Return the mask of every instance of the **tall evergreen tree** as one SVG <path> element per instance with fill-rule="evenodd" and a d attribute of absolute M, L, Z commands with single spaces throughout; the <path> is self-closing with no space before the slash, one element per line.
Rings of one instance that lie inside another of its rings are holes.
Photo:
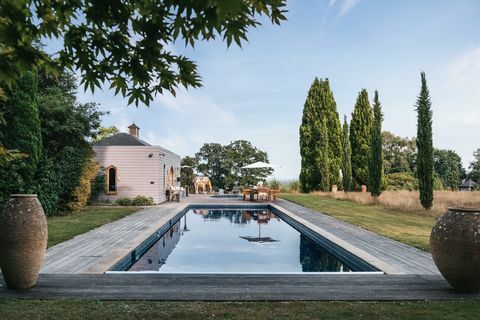
<path fill-rule="evenodd" d="M 352 116 L 350 127 L 350 138 L 352 153 L 352 174 L 355 188 L 357 188 L 362 185 L 366 185 L 369 181 L 369 169 L 371 140 L 371 132 L 373 120 L 372 110 L 369 101 L 367 89 L 362 89 L 358 95 Z"/>
<path fill-rule="evenodd" d="M 328 151 L 329 185 L 336 185 L 340 184 L 340 172 L 342 165 L 342 142 L 341 144 L 342 129 L 338 112 L 335 100 L 329 84 L 329 79 L 321 80 L 320 81 L 321 88 L 321 92 L 319 104 L 319 111 L 321 119 L 325 119 L 327 131 L 328 145 L 329 153 Z"/>
<path fill-rule="evenodd" d="M 4 116 L 4 122 L 1 129 L 1 138 L 3 146 L 7 149 L 12 150 L 17 150 L 23 154 L 21 158 L 10 162 L 8 168 L 3 169 L 7 172 L 2 173 L 1 197 L 5 198 L 8 197 L 8 193 L 29 193 L 34 191 L 34 179 L 42 151 L 42 140 L 40 124 L 39 111 L 37 103 L 37 75 L 32 72 L 28 72 L 18 80 L 12 90 L 6 90 L 5 95 L 5 99 L 1 101 L 0 110 Z"/>
<path fill-rule="evenodd" d="M 320 83 L 316 77 L 310 88 L 304 106 L 302 120 L 299 131 L 300 131 L 300 143 L 301 165 L 301 170 L 299 178 L 302 192 L 308 192 L 313 191 L 318 185 L 318 180 L 314 177 L 316 174 L 316 157 L 318 145 L 318 141 L 314 137 L 318 137 L 319 127 L 319 115 L 317 105 Z"/>
<path fill-rule="evenodd" d="M 342 185 L 345 192 L 353 190 L 352 171 L 351 159 L 352 153 L 350 142 L 349 133 L 349 126 L 347 121 L 347 117 L 345 115 L 342 133 Z"/>
<path fill-rule="evenodd" d="M 378 95 L 378 91 L 375 91 L 373 107 L 373 116 L 374 114 L 373 126 L 371 132 L 371 145 L 370 168 L 370 172 L 369 176 L 370 182 L 369 186 L 372 196 L 377 197 L 381 195 L 382 189 L 382 180 L 384 179 L 383 166 L 382 138 L 382 123 L 383 117 L 381 109 L 381 106 Z"/>
<path fill-rule="evenodd" d="M 341 137 L 341 125 L 339 119 L 335 101 L 329 83 L 328 79 L 322 80 L 315 79 L 308 93 L 303 112 L 302 123 L 300 127 L 300 148 L 302 160 L 302 167 L 300 175 L 300 183 L 304 192 L 308 192 L 317 189 L 322 189 L 319 183 L 340 184 L 340 171 L 342 158 Z M 319 173 L 324 169 L 318 167 L 319 164 L 316 157 L 320 152 L 320 144 L 316 137 L 320 135 L 319 130 L 323 120 L 325 121 L 327 129 L 326 139 L 328 140 L 329 150 L 327 159 L 328 161 L 328 174 L 329 178 L 328 182 L 324 182 L 324 177 Z"/>
<path fill-rule="evenodd" d="M 331 184 L 330 175 L 330 150 L 328 137 L 327 120 L 324 118 L 317 120 L 320 122 L 317 140 L 319 145 L 317 149 L 316 162 L 317 160 L 316 168 L 318 175 L 318 189 L 324 192 L 329 192 Z"/>
<path fill-rule="evenodd" d="M 433 173 L 434 169 L 433 152 L 432 129 L 432 114 L 430 97 L 427 85 L 425 73 L 421 71 L 421 90 L 416 102 L 417 120 L 417 134 L 416 143 L 418 151 L 417 156 L 417 174 L 419 185 L 420 197 L 420 201 L 423 207 L 428 210 L 433 206 L 433 182 L 434 178 Z"/>

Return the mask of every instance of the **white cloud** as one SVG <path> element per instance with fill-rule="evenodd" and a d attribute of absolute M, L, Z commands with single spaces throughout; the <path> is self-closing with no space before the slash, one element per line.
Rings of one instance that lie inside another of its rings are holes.
<path fill-rule="evenodd" d="M 450 64 L 447 69 L 446 73 L 448 84 L 452 90 L 459 91 L 468 92 L 478 98 L 480 94 L 478 89 L 480 86 L 480 45 L 463 53 L 456 57 Z"/>
<path fill-rule="evenodd" d="M 360 4 L 360 0 L 343 0 L 342 3 L 339 13 L 340 16 L 344 16 L 354 9 L 354 7 L 358 5 L 359 2 Z"/>

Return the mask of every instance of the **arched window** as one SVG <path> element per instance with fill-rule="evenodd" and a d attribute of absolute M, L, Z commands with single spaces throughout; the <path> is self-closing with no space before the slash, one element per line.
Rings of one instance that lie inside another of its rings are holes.
<path fill-rule="evenodd" d="M 117 169 L 115 166 L 111 166 L 107 168 L 106 173 L 106 178 L 107 182 L 106 187 L 106 194 L 116 194 L 117 192 Z"/>

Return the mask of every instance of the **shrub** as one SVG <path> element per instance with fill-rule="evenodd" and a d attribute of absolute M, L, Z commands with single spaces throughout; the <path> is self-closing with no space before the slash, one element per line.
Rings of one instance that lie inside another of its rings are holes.
<path fill-rule="evenodd" d="M 281 185 L 279 181 L 275 179 L 272 179 L 268 184 L 271 189 L 279 189 Z"/>
<path fill-rule="evenodd" d="M 134 206 L 152 206 L 155 204 L 153 200 L 153 198 L 139 195 L 133 199 L 132 204 Z"/>
<path fill-rule="evenodd" d="M 388 183 L 387 190 L 391 191 L 402 190 L 410 190 L 408 191 L 418 190 L 418 181 L 412 174 L 408 173 L 390 173 L 392 174 L 387 174 L 386 178 Z"/>
<path fill-rule="evenodd" d="M 289 183 L 288 188 L 290 192 L 298 192 L 300 189 L 300 182 L 298 180 L 294 180 Z"/>
<path fill-rule="evenodd" d="M 99 166 L 97 161 L 90 159 L 83 168 L 79 183 L 75 188 L 74 187 L 72 200 L 67 205 L 67 209 L 70 211 L 77 211 L 84 207 L 87 203 L 90 198 L 91 194 L 91 184 L 94 179 L 99 171 Z"/>
<path fill-rule="evenodd" d="M 35 177 L 36 182 L 35 191 L 42 206 L 46 215 L 49 216 L 55 215 L 57 212 L 57 204 L 59 199 L 58 195 L 59 191 L 59 184 L 57 175 L 52 160 L 43 155 L 40 159 L 36 176 Z"/>
<path fill-rule="evenodd" d="M 106 178 L 105 171 L 102 169 L 96 176 L 92 183 L 91 188 L 90 204 L 91 203 L 96 202 L 100 194 L 104 192 L 106 187 Z"/>
<path fill-rule="evenodd" d="M 131 206 L 132 204 L 132 199 L 127 197 L 124 197 L 117 199 L 115 202 L 116 205 L 121 206 Z"/>

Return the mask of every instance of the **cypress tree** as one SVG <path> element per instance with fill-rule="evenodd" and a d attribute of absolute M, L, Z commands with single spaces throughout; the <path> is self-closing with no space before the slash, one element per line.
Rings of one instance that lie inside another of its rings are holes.
<path fill-rule="evenodd" d="M 369 183 L 369 169 L 371 140 L 371 132 L 373 120 L 372 110 L 369 102 L 367 90 L 362 89 L 358 95 L 352 116 L 350 127 L 350 138 L 352 153 L 352 172 L 354 187 L 357 188 L 361 185 Z"/>
<path fill-rule="evenodd" d="M 302 166 L 300 176 L 300 180 L 302 191 L 307 192 L 317 189 L 325 189 L 319 184 L 339 184 L 340 180 L 339 176 L 342 160 L 341 133 L 341 127 L 335 101 L 329 83 L 328 79 L 322 80 L 315 79 L 308 93 L 303 112 L 302 123 L 300 127 L 300 149 L 302 160 Z M 322 144 L 318 139 L 320 135 L 320 128 L 324 120 L 327 130 L 326 138 L 329 147 L 328 156 L 323 160 L 328 161 L 328 165 L 324 163 L 320 165 L 317 158 L 321 151 L 320 149 Z M 325 182 L 323 170 L 327 165 L 329 180 Z"/>
<path fill-rule="evenodd" d="M 301 160 L 300 185 L 302 192 L 309 192 L 315 189 L 318 185 L 318 181 L 314 176 L 316 173 L 316 168 L 317 141 L 314 137 L 318 137 L 319 125 L 318 119 L 319 119 L 317 103 L 319 92 L 319 81 L 316 77 L 309 90 L 306 101 L 304 105 L 302 120 L 299 131 L 300 131 L 300 148 Z"/>
<path fill-rule="evenodd" d="M 316 170 L 318 170 L 318 189 L 324 192 L 329 192 L 331 184 L 330 183 L 330 152 L 328 136 L 327 122 L 328 121 L 324 118 L 318 120 L 319 124 L 318 139 L 318 145 L 316 159 L 317 159 Z"/>
<path fill-rule="evenodd" d="M 381 135 L 382 127 L 382 123 L 383 117 L 381 109 L 381 106 L 378 95 L 378 91 L 375 91 L 374 101 L 373 106 L 373 116 L 374 114 L 373 126 L 371 132 L 371 147 L 370 168 L 370 172 L 369 176 L 370 180 L 370 184 L 369 186 L 372 196 L 376 197 L 380 196 L 382 190 L 383 168 L 382 133 Z"/>
<path fill-rule="evenodd" d="M 419 185 L 420 197 L 420 201 L 423 207 L 428 210 L 433 206 L 433 179 L 434 181 L 433 170 L 434 166 L 433 159 L 432 123 L 432 114 L 430 96 L 426 81 L 426 77 L 424 72 L 421 72 L 421 90 L 416 102 L 417 120 L 417 134 L 416 143 L 418 151 L 417 154 L 417 174 Z"/>
<path fill-rule="evenodd" d="M 353 189 L 352 173 L 351 158 L 352 154 L 349 136 L 349 128 L 346 115 L 344 121 L 342 133 L 342 185 L 345 192 L 354 190 Z"/>
<path fill-rule="evenodd" d="M 27 193 L 32 192 L 35 188 L 34 178 L 41 155 L 42 141 L 39 115 L 39 111 L 37 103 L 37 76 L 32 72 L 28 72 L 20 78 L 13 89 L 6 92 L 6 98 L 0 107 L 4 114 L 5 122 L 2 129 L 2 142 L 5 148 L 19 151 L 23 154 L 22 158 L 12 162 L 6 173 L 8 177 L 4 180 L 9 180 L 9 185 L 2 185 L 2 191 L 4 198 L 10 192 Z"/>
<path fill-rule="evenodd" d="M 320 90 L 319 113 L 321 118 L 325 120 L 326 124 L 329 153 L 328 151 L 329 185 L 340 185 L 340 172 L 342 165 L 342 147 L 341 138 L 342 134 L 340 121 L 335 100 L 329 84 L 329 79 L 320 80 L 321 92 Z"/>

